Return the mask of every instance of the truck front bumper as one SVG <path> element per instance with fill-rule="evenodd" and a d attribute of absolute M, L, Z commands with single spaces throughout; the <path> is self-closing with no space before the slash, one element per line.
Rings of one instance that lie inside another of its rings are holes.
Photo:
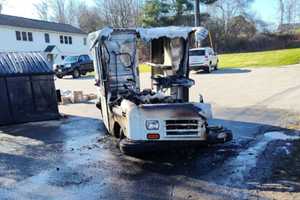
<path fill-rule="evenodd" d="M 199 145 L 203 145 L 220 144 L 228 142 L 232 140 L 233 136 L 231 131 L 222 127 L 210 127 L 208 130 L 207 139 L 205 140 L 194 141 L 182 140 L 176 140 L 174 141 L 164 140 L 132 141 L 134 140 L 125 139 L 121 140 L 119 144 L 120 150 L 124 153 L 130 155 L 140 154 L 149 152 L 166 150 L 177 149 L 180 147 L 194 147 Z"/>
<path fill-rule="evenodd" d="M 72 75 L 72 70 L 70 69 L 57 69 L 56 68 L 55 73 L 57 76 L 61 76 Z"/>

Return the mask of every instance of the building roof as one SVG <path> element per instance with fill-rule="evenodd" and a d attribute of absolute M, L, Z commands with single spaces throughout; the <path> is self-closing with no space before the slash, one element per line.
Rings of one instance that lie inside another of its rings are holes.
<path fill-rule="evenodd" d="M 157 39 L 164 37 L 172 39 L 175 38 L 182 38 L 186 39 L 189 37 L 190 33 L 195 33 L 195 37 L 196 41 L 200 41 L 205 39 L 208 35 L 208 33 L 209 33 L 207 29 L 203 27 L 197 27 L 177 26 L 168 26 L 164 27 L 144 28 L 129 29 L 117 28 L 106 27 L 98 31 L 90 33 L 88 37 L 89 40 L 91 44 L 91 49 L 95 46 L 98 41 L 103 40 L 110 38 L 114 31 L 121 32 L 128 31 L 133 32 L 139 35 L 139 36 L 143 41 L 148 42 L 152 40 Z"/>
<path fill-rule="evenodd" d="M 68 24 L 58 23 L 46 21 L 32 19 L 14 16 L 0 14 L 0 25 L 2 25 L 18 27 L 28 28 L 45 30 L 52 31 L 69 33 L 86 34 L 85 32 L 84 32 L 80 29 Z"/>
<path fill-rule="evenodd" d="M 0 53 L 0 77 L 13 76 L 35 75 L 49 74 L 53 74 L 53 70 L 51 68 L 49 64 L 45 59 L 40 53 Z"/>

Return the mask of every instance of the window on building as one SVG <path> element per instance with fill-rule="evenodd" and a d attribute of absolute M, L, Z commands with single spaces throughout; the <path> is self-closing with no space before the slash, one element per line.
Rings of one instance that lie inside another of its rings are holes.
<path fill-rule="evenodd" d="M 60 43 L 63 44 L 72 44 L 73 43 L 72 38 L 71 36 L 67 36 L 61 35 L 60 38 Z"/>
<path fill-rule="evenodd" d="M 50 35 L 47 33 L 45 33 L 45 41 L 46 43 L 50 43 Z"/>
<path fill-rule="evenodd" d="M 27 41 L 27 32 L 22 32 L 22 39 L 23 41 Z"/>
<path fill-rule="evenodd" d="M 20 31 L 16 31 L 16 40 L 19 40 L 20 42 L 21 38 L 21 32 Z"/>
<path fill-rule="evenodd" d="M 33 41 L 33 36 L 32 32 L 28 32 L 28 39 L 29 41 Z"/>
<path fill-rule="evenodd" d="M 87 44 L 87 38 L 83 38 L 83 43 L 85 47 Z"/>
<path fill-rule="evenodd" d="M 67 44 L 68 44 L 68 37 L 66 36 L 64 36 L 64 43 Z"/>
<path fill-rule="evenodd" d="M 61 34 L 60 39 L 60 43 L 63 44 L 64 42 L 64 38 Z"/>

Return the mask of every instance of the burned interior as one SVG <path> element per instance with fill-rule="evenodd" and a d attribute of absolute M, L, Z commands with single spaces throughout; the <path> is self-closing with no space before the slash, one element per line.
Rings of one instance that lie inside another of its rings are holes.
<path fill-rule="evenodd" d="M 99 45 L 98 52 L 101 56 L 98 56 L 100 59 L 102 80 L 107 80 L 109 84 L 108 84 L 106 89 L 110 94 L 109 101 L 111 105 L 119 105 L 123 99 L 127 99 L 137 104 L 173 103 L 188 102 L 188 88 L 194 84 L 194 81 L 188 78 L 189 73 L 187 67 L 188 39 L 163 37 L 145 42 L 150 43 L 151 49 L 150 61 L 145 64 L 151 66 L 152 73 L 151 77 L 152 81 L 151 88 L 141 91 L 139 85 L 138 58 L 138 50 L 137 41 L 139 38 L 139 34 L 132 30 L 119 30 L 111 35 L 111 39 L 104 41 Z"/>

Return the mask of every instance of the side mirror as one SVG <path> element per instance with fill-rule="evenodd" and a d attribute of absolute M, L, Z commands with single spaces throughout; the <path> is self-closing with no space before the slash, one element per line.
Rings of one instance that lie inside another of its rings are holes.
<path fill-rule="evenodd" d="M 199 103 L 204 103 L 204 100 L 202 95 L 200 93 L 199 95 Z"/>

